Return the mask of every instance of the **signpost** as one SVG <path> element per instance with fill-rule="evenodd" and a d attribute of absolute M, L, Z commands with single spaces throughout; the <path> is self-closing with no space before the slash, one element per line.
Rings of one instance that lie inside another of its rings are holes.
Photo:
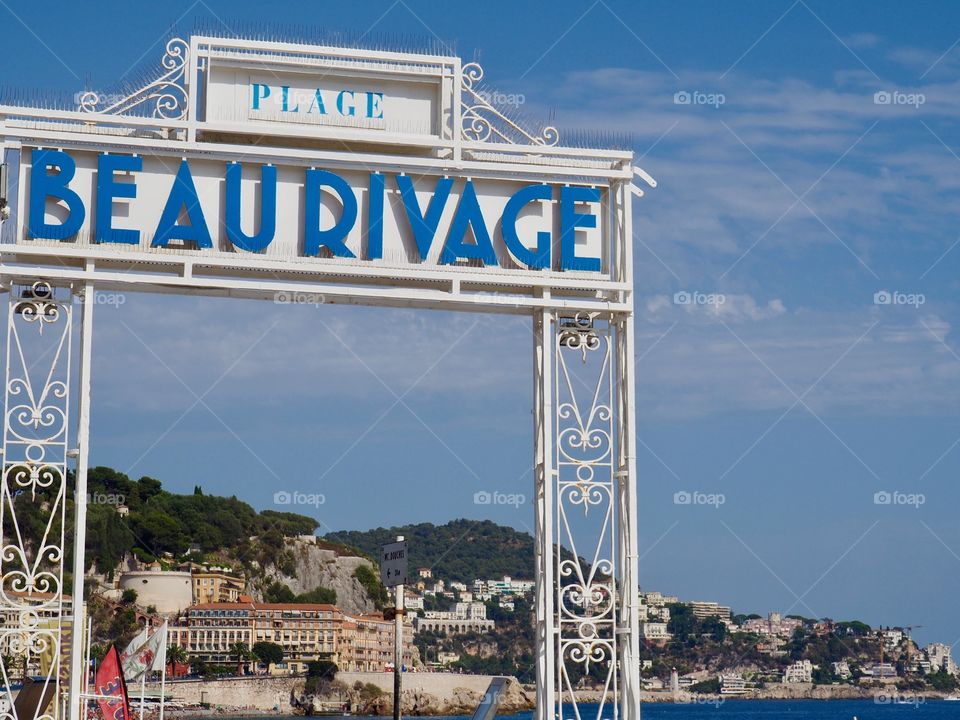
<path fill-rule="evenodd" d="M 386 587 L 391 587 L 406 584 L 408 567 L 407 554 L 407 545 L 402 536 L 398 536 L 397 542 L 382 546 L 380 571 L 382 584 Z"/>
<path fill-rule="evenodd" d="M 397 536 L 397 542 L 384 545 L 381 552 L 381 580 L 385 587 L 395 586 L 395 610 L 394 685 L 393 714 L 394 720 L 400 720 L 401 713 L 400 708 L 401 682 L 403 665 L 402 648 L 404 604 L 404 585 L 407 579 L 408 562 L 407 557 L 407 544 L 402 536 Z"/>

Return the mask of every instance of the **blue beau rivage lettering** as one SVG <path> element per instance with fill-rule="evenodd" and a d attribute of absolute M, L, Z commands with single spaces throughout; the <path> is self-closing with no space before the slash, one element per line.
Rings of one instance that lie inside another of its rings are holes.
<path fill-rule="evenodd" d="M 484 266 L 500 265 L 491 230 L 499 224 L 504 248 L 516 263 L 527 268 L 601 272 L 601 258 L 578 255 L 576 230 L 597 228 L 598 218 L 591 208 L 602 202 L 601 188 L 591 186 L 528 184 L 509 196 L 494 223 L 485 218 L 473 179 L 435 178 L 430 198 L 422 205 L 410 176 L 371 172 L 366 186 L 366 241 L 363 259 L 376 260 L 383 257 L 383 221 L 388 181 L 399 193 L 404 217 L 421 263 L 440 241 L 439 263 L 452 264 L 462 260 L 480 261 Z M 80 232 L 88 215 L 82 196 L 70 186 L 77 174 L 76 160 L 66 151 L 36 148 L 32 153 L 28 207 L 28 235 L 32 239 L 69 240 Z M 346 241 L 360 219 L 360 203 L 355 190 L 346 179 L 328 169 L 304 169 L 304 197 L 301 221 L 303 229 L 303 256 L 356 258 Z M 245 171 L 238 162 L 224 163 L 224 216 L 221 220 L 228 240 L 238 250 L 255 253 L 266 250 L 277 236 L 278 170 L 272 164 L 246 170 L 247 177 L 259 178 L 258 230 L 250 235 L 241 228 L 242 209 L 241 186 Z M 200 250 L 215 247 L 189 160 L 180 161 L 152 236 L 151 248 L 189 247 Z M 143 171 L 143 159 L 137 155 L 99 154 L 96 164 L 94 242 L 140 245 L 142 229 L 114 227 L 113 201 L 137 198 L 136 174 Z M 517 225 L 524 207 L 543 200 L 557 207 L 558 257 L 553 258 L 554 233 L 538 230 L 532 249 L 520 236 Z M 340 206 L 339 217 L 328 227 L 321 227 L 323 197 L 333 196 Z M 438 240 L 441 219 L 457 185 L 460 196 L 444 237 Z M 47 222 L 46 205 L 52 199 L 60 204 L 59 222 Z M 134 181 L 118 182 L 117 173 L 126 173 Z"/>

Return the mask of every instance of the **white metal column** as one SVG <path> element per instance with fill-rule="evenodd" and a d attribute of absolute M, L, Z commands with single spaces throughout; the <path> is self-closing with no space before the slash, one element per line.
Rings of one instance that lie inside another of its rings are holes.
<path fill-rule="evenodd" d="M 618 523 L 621 570 L 619 590 L 621 595 L 619 626 L 619 659 L 621 678 L 621 712 L 624 720 L 640 720 L 640 659 L 638 516 L 638 502 L 636 460 L 636 375 L 634 314 L 617 316 L 615 321 L 618 439 Z M 618 279 L 628 283 L 629 290 L 623 293 L 622 302 L 632 304 L 633 268 L 632 190 L 629 183 L 623 182 L 616 185 L 612 195 L 616 199 L 615 230 L 623 240 L 616 244 L 621 253 L 615 266 Z"/>
<path fill-rule="evenodd" d="M 87 475 L 89 459 L 89 438 L 92 342 L 94 298 L 94 286 L 90 283 L 85 283 L 80 296 L 82 300 L 81 343 L 79 372 L 75 503 L 75 524 L 73 570 L 73 598 L 74 618 L 70 660 L 70 689 L 69 720 L 81 720 L 82 707 L 80 693 L 83 686 L 83 673 L 88 671 L 84 666 L 83 630 L 85 626 L 84 580 L 87 495 Z"/>
<path fill-rule="evenodd" d="M 639 652 L 640 648 L 638 607 L 639 589 L 636 455 L 634 333 L 633 316 L 625 316 L 618 320 L 615 333 L 618 388 L 618 443 L 617 498 L 620 564 L 619 658 L 621 681 L 620 709 L 623 720 L 640 720 L 640 671 Z"/>
<path fill-rule="evenodd" d="M 554 512 L 553 425 L 553 351 L 555 332 L 555 317 L 551 311 L 537 311 L 534 317 L 534 401 L 533 405 L 535 454 L 534 469 L 536 584 L 536 720 L 554 720 L 556 680 L 554 586 L 554 540 L 553 517 Z"/>

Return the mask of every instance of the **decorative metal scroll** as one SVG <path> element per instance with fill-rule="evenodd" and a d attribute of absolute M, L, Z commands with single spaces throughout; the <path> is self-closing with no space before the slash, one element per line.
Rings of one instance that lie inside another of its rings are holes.
<path fill-rule="evenodd" d="M 189 44 L 181 38 L 173 38 L 166 44 L 166 51 L 161 62 L 164 72 L 159 78 L 127 95 L 117 95 L 88 91 L 82 94 L 79 101 L 80 112 L 120 115 L 138 115 L 170 120 L 186 119 L 188 107 L 188 92 L 186 84 L 186 71 L 189 59 Z"/>
<path fill-rule="evenodd" d="M 594 315 L 582 312 L 572 318 L 560 318 L 556 335 L 555 458 L 557 515 L 556 520 L 557 547 L 564 546 L 572 550 L 573 558 L 557 554 L 556 648 L 557 656 L 556 680 L 559 718 L 582 718 L 574 691 L 585 675 L 603 688 L 596 718 L 611 717 L 617 718 L 618 683 L 617 679 L 616 538 L 616 507 L 612 351 L 610 325 L 598 329 Z"/>
<path fill-rule="evenodd" d="M 494 106 L 490 99 L 492 94 L 481 89 L 479 84 L 485 74 L 479 63 L 467 63 L 462 69 L 462 136 L 467 140 L 484 142 L 488 141 L 515 144 L 529 144 L 547 146 L 556 145 L 560 139 L 556 127 L 546 126 L 537 134 L 531 133 Z"/>
<path fill-rule="evenodd" d="M 72 315 L 70 300 L 57 300 L 51 287 L 41 282 L 26 288 L 12 288 L 8 312 L 2 475 L 0 482 L 0 680 L 0 701 L 0 720 L 52 720 L 56 716 L 61 686 L 61 660 L 69 631 L 64 615 L 63 579 Z M 38 708 L 33 718 L 16 718 L 12 686 L 27 677 L 41 677 L 43 696 L 52 698 L 48 706 Z"/>

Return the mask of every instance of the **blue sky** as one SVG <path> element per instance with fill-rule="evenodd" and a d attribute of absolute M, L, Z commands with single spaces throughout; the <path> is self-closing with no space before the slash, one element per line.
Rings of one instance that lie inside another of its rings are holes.
<path fill-rule="evenodd" d="M 630 133 L 640 163 L 660 184 L 635 205 L 641 564 L 642 585 L 692 599 L 716 599 L 744 612 L 774 610 L 886 624 L 922 625 L 920 641 L 960 642 L 960 622 L 954 610 L 960 587 L 960 484 L 960 347 L 958 321 L 960 118 L 960 9 L 951 3 L 815 2 L 490 3 L 482 7 L 415 1 L 310 4 L 270 2 L 270 22 L 439 40 L 483 64 L 490 85 L 523 96 L 522 114 L 564 127 Z M 337 307 L 279 307 L 266 303 L 127 295 L 122 305 L 97 307 L 92 441 L 94 462 L 160 478 L 173 490 L 236 494 L 260 508 L 271 508 L 277 489 L 325 495 L 313 513 L 328 530 L 476 516 L 530 529 L 531 507 L 474 505 L 476 491 L 530 492 L 530 325 L 524 320 Z M 137 63 L 158 61 L 172 23 L 188 32 L 196 19 L 239 31 L 263 19 L 261 2 L 186 2 L 79 5 L 0 2 L 5 32 L 3 85 L 67 92 L 110 85 Z M 681 491 L 723 494 L 721 507 L 675 504 Z M 923 494 L 922 506 L 875 504 L 876 492 Z M 724 295 L 724 303 L 677 304 L 678 292 Z"/>

